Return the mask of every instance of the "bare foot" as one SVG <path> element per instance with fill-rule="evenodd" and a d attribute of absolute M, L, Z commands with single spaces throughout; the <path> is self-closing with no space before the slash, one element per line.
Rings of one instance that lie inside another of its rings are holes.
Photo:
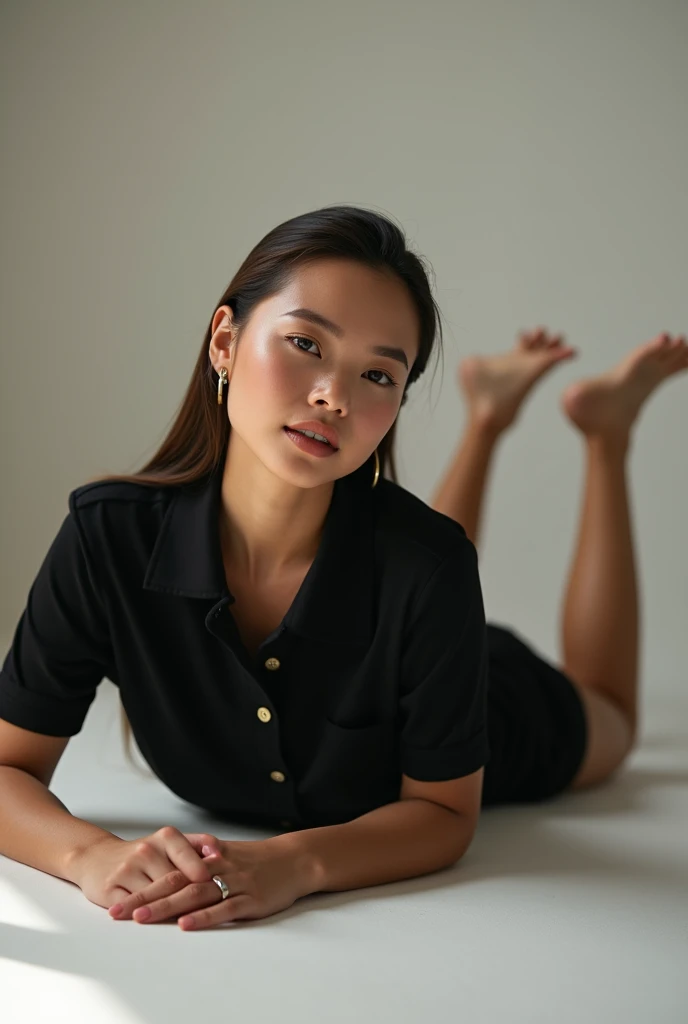
<path fill-rule="evenodd" d="M 616 438 L 627 441 L 632 427 L 644 403 L 659 384 L 672 375 L 688 368 L 688 346 L 684 335 L 673 338 L 665 332 L 633 349 L 618 365 L 600 376 L 575 382 L 568 386 L 561 396 L 561 408 L 568 417 L 585 435 Z"/>
<path fill-rule="evenodd" d="M 470 356 L 461 361 L 458 370 L 458 382 L 468 402 L 469 415 L 481 423 L 502 431 L 513 423 L 525 398 L 537 380 L 542 377 L 558 363 L 571 358 L 577 354 L 575 349 L 562 345 L 563 335 L 549 337 L 543 327 L 529 332 L 521 332 L 514 348 L 507 352 L 489 356 Z"/>

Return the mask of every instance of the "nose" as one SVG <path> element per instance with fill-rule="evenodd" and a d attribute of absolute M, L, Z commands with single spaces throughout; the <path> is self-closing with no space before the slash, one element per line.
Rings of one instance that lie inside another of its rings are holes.
<path fill-rule="evenodd" d="M 316 405 L 326 405 L 332 412 L 346 413 L 348 406 L 348 399 L 344 385 L 339 381 L 331 377 L 314 388 L 311 398 Z"/>

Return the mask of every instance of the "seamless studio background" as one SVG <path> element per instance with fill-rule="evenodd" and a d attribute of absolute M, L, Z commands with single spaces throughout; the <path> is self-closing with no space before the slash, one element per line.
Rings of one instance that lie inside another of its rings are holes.
<path fill-rule="evenodd" d="M 427 0 L 422 4 L 383 0 L 239 2 L 160 0 L 6 0 L 0 7 L 0 85 L 3 116 L 0 431 L 3 488 L 0 498 L 0 635 L 4 657 L 33 579 L 65 515 L 69 491 L 97 474 L 131 472 L 153 453 L 174 417 L 214 305 L 247 252 L 273 226 L 298 213 L 339 202 L 371 207 L 396 219 L 431 266 L 445 330 L 445 356 L 414 385 L 399 419 L 399 482 L 428 501 L 465 422 L 455 374 L 462 356 L 509 348 L 520 330 L 543 324 L 580 350 L 535 388 L 516 426 L 500 445 L 487 499 L 480 560 L 488 619 L 513 626 L 549 658 L 558 659 L 560 602 L 575 538 L 583 475 L 583 444 L 559 411 L 559 394 L 573 378 L 599 373 L 657 332 L 687 333 L 688 229 L 688 6 L 683 0 L 574 2 L 559 0 Z M 565 836 L 521 809 L 485 821 L 472 852 L 474 870 L 498 876 L 499 898 L 476 885 L 470 935 L 460 937 L 461 957 L 448 939 L 446 878 L 400 886 L 398 934 L 422 939 L 407 967 L 399 945 L 389 975 L 405 991 L 403 1006 L 380 994 L 384 1012 L 455 1020 L 457 1008 L 445 991 L 460 959 L 472 980 L 460 999 L 471 1020 L 549 1020 L 555 998 L 559 1021 L 679 1021 L 676 950 L 685 859 L 675 844 L 685 812 L 675 805 L 687 777 L 666 745 L 685 726 L 688 586 L 688 380 L 683 374 L 662 385 L 641 415 L 629 464 L 641 599 L 643 712 L 665 716 L 645 749 L 637 759 L 664 758 L 657 774 L 638 775 L 637 786 L 668 783 L 658 795 L 667 816 L 641 827 L 624 809 L 645 809 L 645 792 L 616 789 L 574 799 Z M 120 1002 L 79 1002 L 87 1020 L 177 1020 L 207 997 L 225 997 L 183 961 L 185 989 L 166 999 L 171 953 L 161 957 L 157 989 L 132 980 L 124 945 L 53 947 L 36 901 L 37 874 L 7 861 L 4 869 L 28 902 L 10 936 L 18 1006 L 25 1020 L 26 963 L 40 963 L 101 979 Z M 144 784 L 122 771 L 108 790 L 87 791 L 83 757 L 98 746 L 95 732 L 79 735 L 58 768 L 59 795 L 77 815 L 108 810 L 131 820 Z M 260 929 L 255 963 L 220 957 L 214 978 L 226 979 L 230 963 L 247 969 L 231 979 L 253 1008 L 251 1019 L 275 1019 L 263 970 L 286 957 L 279 930 Z M 318 964 L 298 991 L 299 1020 L 322 1018 L 322 1003 L 339 985 L 331 942 L 318 943 L 302 963 Z M 79 935 L 85 927 L 69 888 L 43 876 L 42 905 Z M 579 936 L 560 932 L 551 946 L 546 875 L 572 898 L 557 904 L 556 928 L 565 929 L 580 908 Z M 508 873 L 527 885 L 529 938 L 514 907 L 512 932 L 507 921 Z M 661 847 L 661 869 L 627 840 L 626 828 Z M 330 927 L 343 927 L 346 903 L 377 896 L 370 892 L 338 896 Z M 173 805 L 156 789 L 150 819 L 174 822 Z M 373 991 L 356 982 L 351 993 L 370 1020 Z M 585 979 L 572 1001 L 559 998 L 569 976 Z M 422 921 L 436 887 L 438 902 L 428 914 L 427 963 Z M 607 986 L 616 964 L 629 985 Z M 450 927 L 464 927 L 467 907 L 463 901 Z M 583 807 L 591 813 L 590 831 L 581 842 Z M 607 822 L 608 855 L 601 852 L 600 828 Z M 348 1020 L 343 1003 L 327 1019 Z"/>
<path fill-rule="evenodd" d="M 93 475 L 134 470 L 154 450 L 175 413 L 214 304 L 246 253 L 272 226 L 300 212 L 339 202 L 370 206 L 397 219 L 432 266 L 445 325 L 445 355 L 414 386 L 399 421 L 399 465 L 402 484 L 427 501 L 460 433 L 464 415 L 455 380 L 460 357 L 510 346 L 519 329 L 543 323 L 580 349 L 579 358 L 560 367 L 534 391 L 516 427 L 501 445 L 488 497 L 480 563 L 489 617 L 512 623 L 550 656 L 557 656 L 561 591 L 573 545 L 582 477 L 582 445 L 557 408 L 559 394 L 572 378 L 601 371 L 634 345 L 662 330 L 685 332 L 688 210 L 686 124 L 688 9 L 685 4 L 501 2 L 417 5 L 296 3 L 29 3 L 3 4 L 4 208 L 2 295 L 2 573 L 0 632 L 8 643 L 28 588 L 65 512 L 68 491 Z M 688 657 L 686 548 L 688 402 L 683 378 L 674 378 L 651 399 L 639 426 L 630 465 L 644 617 L 643 677 L 648 695 L 657 687 L 684 686 Z"/>

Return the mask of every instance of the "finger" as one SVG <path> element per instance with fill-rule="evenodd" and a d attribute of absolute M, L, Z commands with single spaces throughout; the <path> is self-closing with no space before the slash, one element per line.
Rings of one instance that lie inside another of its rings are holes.
<path fill-rule="evenodd" d="M 200 910 L 194 910 L 193 914 L 181 916 L 177 922 L 180 928 L 186 931 L 207 929 L 229 921 L 248 920 L 253 920 L 261 916 L 252 897 L 247 894 L 241 894 L 229 898 L 214 906 Z"/>
<path fill-rule="evenodd" d="M 120 904 L 131 895 L 131 891 L 121 886 L 113 886 L 109 893 L 110 905 L 113 906 Z"/>
<path fill-rule="evenodd" d="M 188 878 L 182 871 L 174 870 L 164 877 L 156 880 L 134 890 L 118 901 L 113 900 L 112 905 L 108 908 L 111 916 L 120 920 L 131 918 L 134 910 L 148 904 L 157 899 L 182 890 L 192 884 L 206 884 L 204 883 L 190 883 Z"/>
<path fill-rule="evenodd" d="M 112 917 L 119 920 L 130 919 L 136 909 L 144 906 L 159 898 L 184 889 L 191 883 L 186 873 L 173 867 L 164 876 L 154 879 L 144 876 L 145 882 L 133 878 L 133 872 L 126 877 L 131 881 L 129 891 L 118 897 L 114 896 L 108 909 Z M 209 868 L 207 878 L 211 880 L 222 858 L 219 853 L 211 853 L 204 862 Z M 199 844 L 209 837 L 204 834 L 199 834 L 196 838 Z M 202 844 L 209 850 L 208 844 Z"/>
<path fill-rule="evenodd" d="M 122 888 L 126 889 L 132 894 L 150 887 L 154 880 L 142 869 L 132 867 L 128 868 L 124 868 L 117 873 L 117 881 Z"/>
<path fill-rule="evenodd" d="M 155 900 L 135 909 L 132 916 L 133 920 L 139 923 L 155 923 L 212 905 L 221 899 L 221 894 L 214 882 L 208 883 L 191 883 L 182 890 Z"/>
<path fill-rule="evenodd" d="M 176 865 L 172 863 L 166 853 L 162 852 L 152 840 L 144 840 L 137 845 L 135 849 L 136 856 L 141 865 L 143 872 L 149 876 L 149 883 L 165 876 L 176 869 Z"/>
<path fill-rule="evenodd" d="M 221 853 L 220 846 L 220 841 L 206 833 L 182 833 L 197 852 L 204 856 Z"/>
<path fill-rule="evenodd" d="M 162 844 L 165 852 L 170 861 L 192 881 L 196 882 L 209 881 L 211 877 L 200 855 L 200 848 L 197 853 L 195 847 L 198 843 L 198 834 L 192 834 L 192 840 L 171 826 L 166 826 L 155 835 Z M 201 834 L 204 843 L 212 842 L 212 837 L 207 834 Z"/>

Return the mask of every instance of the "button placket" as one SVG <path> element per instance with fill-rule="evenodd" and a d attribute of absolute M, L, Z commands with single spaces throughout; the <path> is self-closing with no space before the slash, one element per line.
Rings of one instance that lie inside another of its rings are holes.
<path fill-rule="evenodd" d="M 271 656 L 264 661 L 264 668 L 268 671 L 273 672 L 278 670 L 281 666 L 281 662 L 277 657 Z M 261 722 L 266 723 L 270 721 L 272 717 L 270 710 L 264 706 L 257 709 L 257 715 Z M 281 770 L 274 770 L 270 772 L 270 779 L 275 782 L 282 783 L 286 782 L 286 776 Z M 284 820 L 281 824 L 285 827 L 293 827 L 291 822 Z M 268 638 L 267 643 L 278 635 L 284 630 L 282 626 L 274 637 Z"/>
<path fill-rule="evenodd" d="M 270 710 L 263 706 L 257 709 L 257 716 L 261 722 L 266 723 L 270 721 L 272 717 Z M 270 776 L 273 781 L 280 782 L 285 782 L 286 776 L 281 771 L 275 770 L 270 773 Z"/>
<path fill-rule="evenodd" d="M 269 657 L 264 663 L 265 668 L 269 671 L 275 671 L 280 668 L 281 663 L 276 657 Z M 257 713 L 260 720 L 265 723 L 271 720 L 272 715 L 268 708 L 260 707 Z M 275 770 L 270 773 L 270 777 L 273 781 L 281 783 L 287 780 L 283 772 Z"/>

